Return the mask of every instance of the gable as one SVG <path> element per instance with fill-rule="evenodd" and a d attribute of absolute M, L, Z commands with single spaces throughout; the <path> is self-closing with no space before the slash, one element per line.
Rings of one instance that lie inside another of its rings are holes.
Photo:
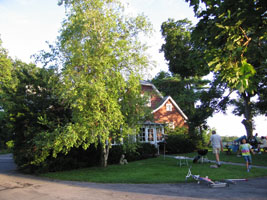
<path fill-rule="evenodd" d="M 140 82 L 142 89 L 142 91 L 146 92 L 150 92 L 155 94 L 157 96 L 161 98 L 163 98 L 163 97 L 162 95 L 154 85 L 154 84 L 151 83 L 146 81 L 142 81 Z"/>
<path fill-rule="evenodd" d="M 157 108 L 152 111 L 152 113 L 154 113 L 163 108 L 165 109 L 162 109 L 166 112 L 174 112 L 175 109 L 177 113 L 178 112 L 185 120 L 189 120 L 188 119 L 187 117 L 180 108 L 172 98 L 171 96 L 167 96 L 169 97 L 165 97 L 164 100 L 163 98 L 160 104 Z M 172 105 L 172 109 L 174 110 L 171 111 L 167 111 L 166 109 L 168 106 L 168 104 Z"/>
<path fill-rule="evenodd" d="M 176 127 L 188 127 L 187 122 L 186 124 L 187 117 L 176 103 L 170 96 L 164 97 L 161 94 L 153 84 L 149 82 L 145 81 L 141 81 L 142 93 L 143 94 L 147 94 L 149 95 L 149 99 L 148 106 L 152 109 L 152 113 L 154 117 L 154 122 L 164 124 L 168 123 L 169 124 L 173 124 L 175 128 Z"/>
<path fill-rule="evenodd" d="M 154 85 L 150 83 L 145 81 L 141 81 L 142 93 L 143 95 L 144 93 L 149 95 L 149 102 L 150 100 L 149 104 L 148 102 L 149 108 L 150 106 L 153 111 L 158 106 L 161 101 L 162 101 L 163 97 L 159 91 L 158 91 Z"/>

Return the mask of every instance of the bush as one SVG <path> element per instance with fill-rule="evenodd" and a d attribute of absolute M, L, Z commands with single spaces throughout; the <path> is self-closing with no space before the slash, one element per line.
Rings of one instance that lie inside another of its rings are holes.
<path fill-rule="evenodd" d="M 156 149 L 155 145 L 148 143 L 141 143 L 139 149 L 138 147 L 138 151 L 140 155 L 141 159 L 152 158 L 150 157 L 155 157 L 157 153 L 157 147 Z"/>
<path fill-rule="evenodd" d="M 50 155 L 41 165 L 37 166 L 35 165 L 27 166 L 27 168 L 20 167 L 20 170 L 24 171 L 26 173 L 39 173 L 60 171 L 69 170 L 99 165 L 100 161 L 100 149 L 98 146 L 97 148 L 93 145 L 91 145 L 86 151 L 82 148 L 72 148 L 68 154 L 61 154 L 63 153 L 58 154 L 56 158 L 55 158 Z"/>
<path fill-rule="evenodd" d="M 123 154 L 124 154 L 123 146 L 121 145 L 115 145 L 114 147 L 113 145 L 109 152 L 108 163 L 109 164 L 118 164 L 122 155 Z"/>
<path fill-rule="evenodd" d="M 108 162 L 110 164 L 118 164 L 123 153 L 124 155 L 125 153 L 125 158 L 126 158 L 128 162 L 155 157 L 155 156 L 157 153 L 157 149 L 153 144 L 147 143 L 126 143 L 123 145 L 113 146 L 110 150 Z"/>
<path fill-rule="evenodd" d="M 6 142 L 6 146 L 8 150 L 12 150 L 14 147 L 14 141 L 12 140 L 8 140 L 10 141 Z"/>
<path fill-rule="evenodd" d="M 139 143 L 135 143 L 135 142 L 133 143 L 125 143 L 123 146 L 125 154 L 125 158 L 126 158 L 128 162 L 139 160 L 141 159 L 141 155 L 138 150 L 139 149 L 141 148 Z"/>
<path fill-rule="evenodd" d="M 193 141 L 186 136 L 182 135 L 170 135 L 166 140 L 166 153 L 170 154 L 187 153 L 192 152 L 194 151 L 196 147 Z M 163 142 L 160 147 L 161 151 L 163 148 Z"/>
<path fill-rule="evenodd" d="M 39 173 L 60 171 L 69 170 L 88 167 L 95 166 L 99 166 L 100 162 L 100 157 L 101 153 L 100 144 L 97 148 L 92 144 L 86 151 L 82 148 L 72 148 L 68 154 L 58 154 L 56 158 L 55 158 L 50 155 L 41 165 L 37 166 L 35 165 L 27 166 L 27 168 L 19 168 L 27 173 Z M 147 143 L 125 143 L 127 144 L 113 146 L 110 149 L 108 160 L 108 164 L 119 164 L 120 159 L 123 153 L 128 162 L 143 159 L 154 157 L 157 153 L 157 150 L 154 145 Z"/>
<path fill-rule="evenodd" d="M 51 171 L 49 172 L 58 171 L 69 170 L 74 169 L 95 166 L 99 166 L 100 162 L 100 157 L 101 153 L 100 144 L 97 148 L 92 144 L 86 151 L 82 148 L 74 148 L 66 155 L 60 154 L 54 159 L 51 155 L 41 166 L 33 168 L 33 171 L 38 172 L 44 172 Z M 108 164 L 119 164 L 120 159 L 123 153 L 125 157 L 129 162 L 152 157 L 156 156 L 157 150 L 154 145 L 146 143 L 141 144 L 137 143 L 132 143 L 128 144 L 111 146 L 108 159 Z"/>

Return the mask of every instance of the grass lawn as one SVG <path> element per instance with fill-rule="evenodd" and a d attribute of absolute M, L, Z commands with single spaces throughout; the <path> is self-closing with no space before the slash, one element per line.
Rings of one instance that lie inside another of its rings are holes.
<path fill-rule="evenodd" d="M 81 181 L 91 182 L 106 183 L 172 183 L 185 182 L 185 177 L 188 171 L 188 167 L 184 166 L 180 167 L 175 159 L 166 157 L 165 161 L 161 155 L 161 157 L 144 160 L 133 162 L 131 162 L 127 165 L 111 165 L 106 168 L 99 168 L 95 167 L 61 172 L 48 173 L 39 175 L 43 177 L 48 177 L 54 179 L 66 180 Z M 238 166 L 224 165 L 217 169 L 211 168 L 209 163 L 199 164 L 193 164 L 192 161 L 189 161 L 189 166 L 192 165 L 192 174 L 203 176 L 207 176 L 213 180 L 231 179 L 238 178 L 247 178 L 267 176 L 267 169 L 259 169 L 253 168 L 250 173 L 247 173 L 245 167 Z M 193 181 L 191 178 L 189 181 Z"/>

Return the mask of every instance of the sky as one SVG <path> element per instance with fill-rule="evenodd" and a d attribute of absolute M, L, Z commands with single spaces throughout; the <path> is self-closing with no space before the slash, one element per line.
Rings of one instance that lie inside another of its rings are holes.
<path fill-rule="evenodd" d="M 36 54 L 41 50 L 48 48 L 46 41 L 52 43 L 55 41 L 65 15 L 63 6 L 57 6 L 57 0 L 0 0 L 0 37 L 3 42 L 3 47 L 7 49 L 11 57 L 20 59 L 25 62 L 33 62 L 31 55 Z M 164 41 L 161 36 L 160 29 L 161 24 L 171 18 L 178 20 L 187 18 L 196 24 L 197 20 L 194 16 L 193 9 L 183 0 L 123 0 L 123 2 L 127 3 L 127 12 L 132 15 L 136 15 L 138 13 L 143 13 L 150 21 L 153 25 L 154 31 L 153 36 L 149 38 L 142 38 L 143 42 L 147 42 L 150 47 L 148 52 L 151 56 L 151 60 L 155 61 L 155 67 L 150 70 L 147 74 L 147 78 L 152 79 L 159 71 L 168 71 L 168 66 L 163 53 L 159 53 L 159 50 Z M 241 136 L 246 134 L 244 126 L 241 124 L 242 118 L 232 115 L 230 109 L 226 115 L 219 113 L 214 114 L 214 116 L 208 119 L 208 124 L 211 128 L 215 128 L 219 135 L 227 136 Z M 267 118 L 263 116 L 255 117 L 255 133 L 258 132 L 259 136 L 267 135 Z"/>

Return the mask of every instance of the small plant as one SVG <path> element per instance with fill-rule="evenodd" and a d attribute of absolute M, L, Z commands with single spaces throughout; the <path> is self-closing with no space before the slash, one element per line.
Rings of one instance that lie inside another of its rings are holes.
<path fill-rule="evenodd" d="M 14 145 L 14 141 L 13 140 L 9 140 L 11 141 L 6 142 L 7 149 L 9 150 L 13 150 Z"/>

